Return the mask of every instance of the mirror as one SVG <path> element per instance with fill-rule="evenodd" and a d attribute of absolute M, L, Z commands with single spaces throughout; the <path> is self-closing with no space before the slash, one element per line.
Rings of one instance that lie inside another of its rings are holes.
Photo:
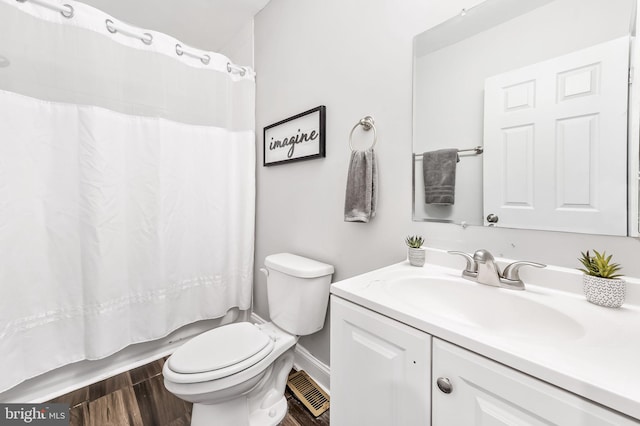
<path fill-rule="evenodd" d="M 413 219 L 471 225 L 615 235 L 638 235 L 631 223 L 637 223 L 638 171 L 637 120 L 626 120 L 638 115 L 634 84 L 629 85 L 630 52 L 634 51 L 636 4 L 633 0 L 488 0 L 414 38 L 413 124 Z"/>

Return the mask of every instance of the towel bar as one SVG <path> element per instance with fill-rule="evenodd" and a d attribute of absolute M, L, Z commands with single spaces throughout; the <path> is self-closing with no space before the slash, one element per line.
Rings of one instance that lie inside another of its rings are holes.
<path fill-rule="evenodd" d="M 352 151 L 354 151 L 352 141 L 352 137 L 355 130 L 358 126 L 362 126 L 365 131 L 373 129 L 373 142 L 370 148 L 374 147 L 377 141 L 377 134 L 375 126 L 373 117 L 367 116 L 359 120 L 356 124 L 352 129 L 349 136 L 349 146 Z"/>
<path fill-rule="evenodd" d="M 458 153 L 463 152 L 468 152 L 473 151 L 472 155 L 478 155 L 482 154 L 484 150 L 482 146 L 475 146 L 477 147 L 466 149 L 458 149 Z M 419 153 L 413 153 L 414 160 L 422 160 L 423 156 L 423 154 Z"/>

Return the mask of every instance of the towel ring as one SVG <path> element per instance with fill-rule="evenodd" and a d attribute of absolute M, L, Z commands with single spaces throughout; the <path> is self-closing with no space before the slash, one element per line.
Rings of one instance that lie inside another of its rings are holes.
<path fill-rule="evenodd" d="M 365 131 L 369 131 L 369 130 L 373 129 L 373 142 L 369 149 L 373 148 L 377 141 L 377 134 L 375 126 L 373 117 L 367 116 L 360 120 L 352 129 L 349 136 L 349 146 L 352 151 L 355 151 L 352 142 L 352 137 L 355 130 L 358 126 L 362 126 Z"/>

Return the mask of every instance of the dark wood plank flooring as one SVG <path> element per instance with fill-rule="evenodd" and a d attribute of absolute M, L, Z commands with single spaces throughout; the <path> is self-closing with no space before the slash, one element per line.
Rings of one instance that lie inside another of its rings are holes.
<path fill-rule="evenodd" d="M 165 359 L 161 359 L 66 394 L 50 401 L 70 404 L 71 409 L 70 418 L 70 426 L 186 426 L 190 425 L 192 405 L 176 397 L 164 388 L 162 370 Z M 329 410 L 316 418 L 297 400 L 287 387 L 285 394 L 288 404 L 288 412 L 280 426 L 329 426 Z"/>

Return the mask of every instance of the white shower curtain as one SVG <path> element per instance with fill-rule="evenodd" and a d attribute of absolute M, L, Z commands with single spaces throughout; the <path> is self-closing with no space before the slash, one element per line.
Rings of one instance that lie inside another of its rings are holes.
<path fill-rule="evenodd" d="M 159 338 L 189 322 L 223 316 L 231 307 L 250 308 L 253 261 L 255 136 L 254 127 L 254 73 L 248 68 L 241 74 L 221 55 L 205 51 L 210 60 L 175 54 L 178 41 L 164 34 L 132 28 L 97 10 L 77 2 L 47 0 L 52 6 L 13 0 L 0 1 L 0 392 L 26 379 L 71 362 L 108 356 L 132 343 Z M 127 33 L 148 33 L 151 45 Z M 118 28 L 114 34 L 105 27 L 107 18 Z"/>

